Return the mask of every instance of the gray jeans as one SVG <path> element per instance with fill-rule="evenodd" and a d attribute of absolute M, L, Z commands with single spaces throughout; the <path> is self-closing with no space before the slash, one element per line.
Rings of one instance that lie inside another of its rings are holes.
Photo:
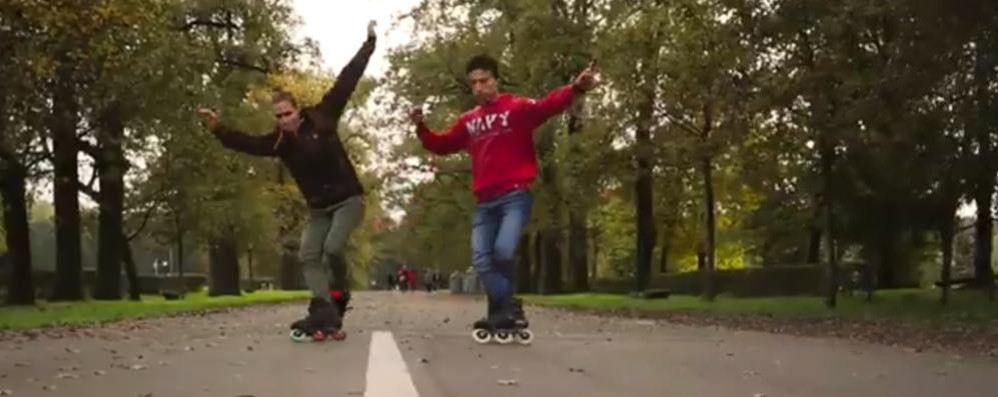
<path fill-rule="evenodd" d="M 343 252 L 352 231 L 361 224 L 364 214 L 364 206 L 363 197 L 358 195 L 327 208 L 310 210 L 308 222 L 302 235 L 299 257 L 302 263 L 305 282 L 314 297 L 329 300 L 329 287 L 345 290 L 348 285 L 348 272 Z M 332 279 L 329 278 L 332 270 Z"/>

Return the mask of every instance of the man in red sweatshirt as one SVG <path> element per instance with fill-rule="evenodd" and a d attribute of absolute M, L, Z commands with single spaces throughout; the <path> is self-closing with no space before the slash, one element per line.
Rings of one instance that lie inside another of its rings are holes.
<path fill-rule="evenodd" d="M 488 299 L 488 315 L 474 324 L 475 328 L 505 329 L 528 326 L 520 301 L 514 298 L 513 263 L 521 232 L 530 219 L 532 196 L 528 188 L 536 176 L 537 164 L 533 136 L 534 130 L 552 117 L 566 110 L 575 97 L 592 89 L 596 83 L 592 63 L 577 76 L 572 83 L 556 88 L 539 100 L 498 92 L 498 61 L 486 55 L 477 55 L 466 64 L 466 71 L 470 85 L 479 105 L 459 116 L 444 133 L 433 132 L 425 124 L 421 109 L 414 109 L 409 115 L 416 127 L 416 133 L 425 148 L 433 153 L 445 155 L 467 150 L 471 158 L 472 190 L 478 202 L 473 214 L 472 237 L 473 265 L 485 288 Z"/>

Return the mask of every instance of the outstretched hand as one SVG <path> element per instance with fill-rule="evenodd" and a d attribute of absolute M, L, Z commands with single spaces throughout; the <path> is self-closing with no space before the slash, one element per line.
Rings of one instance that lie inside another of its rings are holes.
<path fill-rule="evenodd" d="M 205 108 L 200 108 L 197 112 L 202 118 L 206 125 L 210 129 L 215 129 L 218 124 L 218 117 L 215 111 L 211 109 Z"/>
<path fill-rule="evenodd" d="M 410 119 L 412 123 L 418 126 L 424 124 L 424 116 L 421 107 L 415 107 L 410 110 L 409 115 Z"/>
<path fill-rule="evenodd" d="M 596 74 L 595 60 L 591 60 L 587 66 L 573 81 L 573 86 L 584 92 L 591 90 L 597 83 Z"/>
<path fill-rule="evenodd" d="M 367 32 L 368 38 L 376 38 L 376 34 L 375 30 L 377 23 L 375 20 L 371 20 L 368 25 L 367 28 Z"/>

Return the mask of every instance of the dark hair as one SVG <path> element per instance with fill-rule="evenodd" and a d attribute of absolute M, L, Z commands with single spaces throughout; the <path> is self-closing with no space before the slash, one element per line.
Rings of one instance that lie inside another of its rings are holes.
<path fill-rule="evenodd" d="M 275 104 L 286 101 L 292 104 L 296 109 L 298 106 L 297 101 L 293 94 L 280 88 L 276 88 L 272 90 L 272 103 Z"/>
<path fill-rule="evenodd" d="M 470 73 L 475 70 L 482 70 L 490 72 L 494 78 L 498 79 L 499 77 L 498 63 L 492 56 L 481 54 L 473 57 L 469 60 L 466 66 L 466 73 Z"/>

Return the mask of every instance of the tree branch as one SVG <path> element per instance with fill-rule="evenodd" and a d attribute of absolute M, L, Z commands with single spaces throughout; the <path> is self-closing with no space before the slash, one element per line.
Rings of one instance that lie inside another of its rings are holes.
<path fill-rule="evenodd" d="M 250 70 L 259 72 L 265 74 L 270 74 L 271 70 L 264 66 L 260 66 L 251 64 L 244 61 L 219 56 L 217 62 L 224 65 L 232 66 L 237 68 Z"/>
<path fill-rule="evenodd" d="M 230 21 L 219 22 L 219 21 L 199 19 L 193 19 L 178 27 L 178 30 L 186 32 L 191 30 L 196 27 L 207 27 L 223 29 L 241 29 L 240 26 Z"/>
<path fill-rule="evenodd" d="M 78 140 L 79 146 L 80 151 L 84 152 L 96 161 L 100 161 L 100 153 L 99 148 L 95 145 L 89 143 L 82 140 Z"/>
<path fill-rule="evenodd" d="M 159 200 L 154 200 L 148 207 L 145 211 L 143 215 L 139 226 L 133 233 L 125 235 L 125 241 L 130 242 L 134 240 L 146 227 L 151 217 L 155 210 L 159 208 Z"/>
<path fill-rule="evenodd" d="M 100 201 L 100 192 L 93 188 L 93 184 L 96 177 L 96 171 L 93 175 L 89 184 L 84 184 L 78 181 L 77 183 L 79 190 L 95 201 Z"/>

